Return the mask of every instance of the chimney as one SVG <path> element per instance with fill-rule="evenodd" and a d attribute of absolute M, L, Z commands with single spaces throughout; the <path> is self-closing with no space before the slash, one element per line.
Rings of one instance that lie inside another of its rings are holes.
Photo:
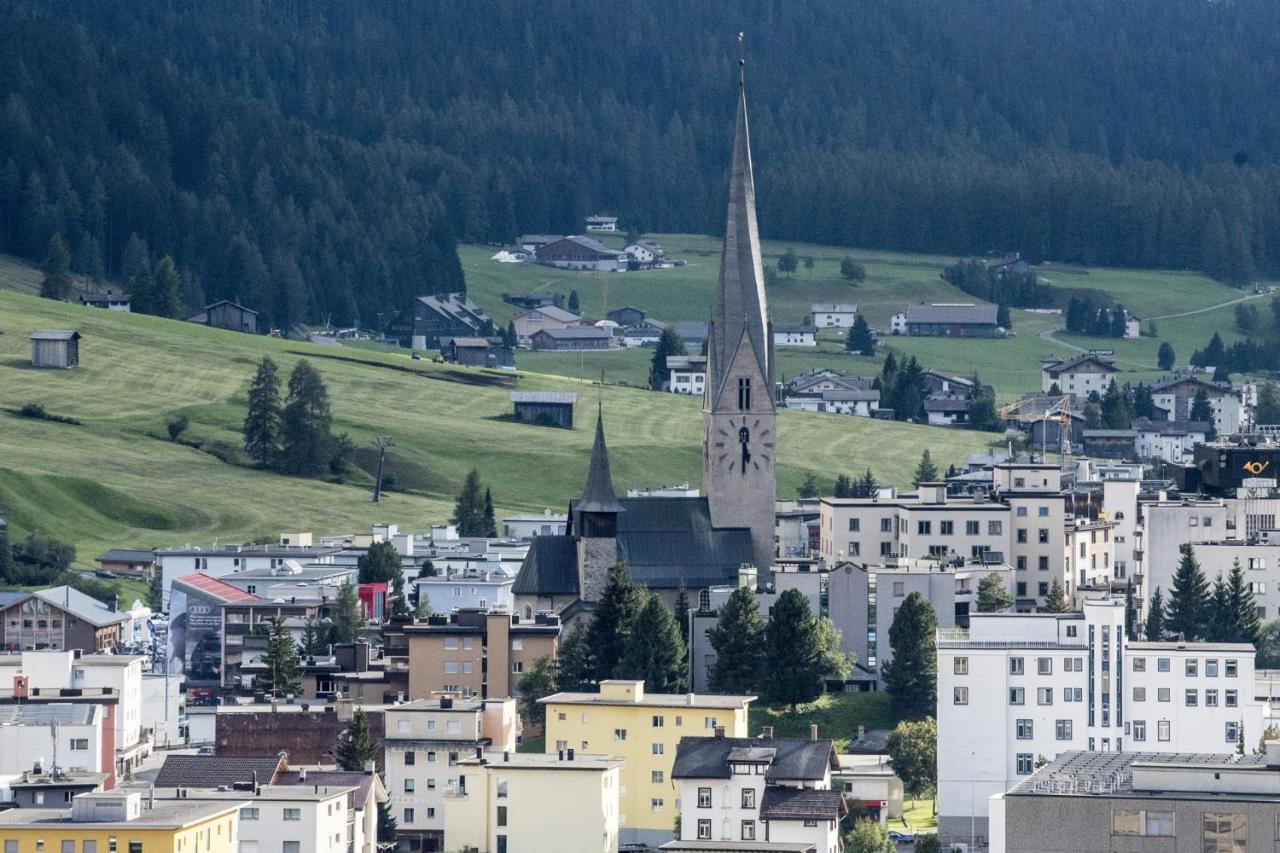
<path fill-rule="evenodd" d="M 1265 763 L 1268 768 L 1275 769 L 1280 768 L 1280 740 L 1267 740 L 1264 745 Z"/>
<path fill-rule="evenodd" d="M 721 726 L 716 726 L 714 729 L 714 736 L 717 738 L 721 738 L 725 737 L 725 727 Z"/>
<path fill-rule="evenodd" d="M 812 741 L 818 741 L 818 725 L 814 723 L 810 725 L 810 737 Z"/>
<path fill-rule="evenodd" d="M 503 755 L 503 759 L 504 763 L 509 762 L 510 758 L 510 752 L 505 750 L 504 749 Z"/>
<path fill-rule="evenodd" d="M 565 750 L 561 749 L 562 750 L 558 750 L 558 761 L 565 761 Z"/>
<path fill-rule="evenodd" d="M 299 768 L 299 783 L 306 783 L 307 772 L 306 767 Z"/>
<path fill-rule="evenodd" d="M 857 728 L 857 740 L 862 741 L 865 737 L 865 726 L 859 725 Z"/>
<path fill-rule="evenodd" d="M 372 775 L 375 771 L 375 761 L 371 759 L 364 762 L 364 772 L 368 775 Z"/>
<path fill-rule="evenodd" d="M 475 757 L 478 759 L 483 757 L 483 747 L 477 746 L 475 749 Z"/>

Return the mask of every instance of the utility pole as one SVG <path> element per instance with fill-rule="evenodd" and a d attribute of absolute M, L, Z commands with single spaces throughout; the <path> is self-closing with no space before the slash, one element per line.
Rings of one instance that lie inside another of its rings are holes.
<path fill-rule="evenodd" d="M 375 441 L 375 445 L 379 450 L 379 457 L 378 468 L 372 500 L 374 502 L 380 502 L 382 487 L 385 455 L 388 448 L 395 446 L 391 437 L 387 436 L 379 436 Z"/>

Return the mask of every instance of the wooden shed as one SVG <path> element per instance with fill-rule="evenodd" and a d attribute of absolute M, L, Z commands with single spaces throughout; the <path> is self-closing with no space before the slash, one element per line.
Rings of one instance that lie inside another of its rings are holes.
<path fill-rule="evenodd" d="M 571 392 L 518 392 L 511 394 L 516 420 L 526 423 L 569 429 L 573 429 L 573 410 L 578 394 Z"/>
<path fill-rule="evenodd" d="M 78 346 L 81 335 L 75 330 L 37 330 L 30 337 L 32 348 L 32 365 L 38 368 L 70 368 L 78 365 Z"/>

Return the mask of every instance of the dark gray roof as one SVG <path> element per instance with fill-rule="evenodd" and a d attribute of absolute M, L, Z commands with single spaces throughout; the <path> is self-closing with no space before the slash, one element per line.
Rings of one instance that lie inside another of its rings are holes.
<path fill-rule="evenodd" d="M 260 312 L 247 307 L 233 300 L 224 299 L 220 299 L 206 306 L 206 313 L 213 308 L 222 305 L 229 305 L 244 312 L 256 315 Z"/>
<path fill-rule="evenodd" d="M 577 400 L 577 394 L 573 392 L 550 392 L 528 391 L 516 391 L 511 393 L 511 399 L 513 403 L 545 403 L 574 404 Z"/>
<path fill-rule="evenodd" d="M 252 781 L 255 771 L 257 780 L 261 784 L 273 783 L 277 773 L 285 767 L 284 759 L 278 756 L 219 756 L 197 755 L 170 755 L 166 759 L 154 782 L 155 787 L 174 787 L 215 788 L 219 786 Z"/>
<path fill-rule="evenodd" d="M 762 797 L 760 815 L 762 820 L 801 820 L 806 819 L 829 820 L 838 820 L 845 810 L 844 798 L 841 792 L 828 789 L 811 789 L 776 786 L 767 786 Z"/>
<path fill-rule="evenodd" d="M 1141 419 L 1133 421 L 1133 428 L 1135 432 L 1155 432 L 1161 435 L 1173 435 L 1180 436 L 1192 433 L 1207 433 L 1211 428 L 1210 422 L 1184 420 L 1166 421 Z"/>
<path fill-rule="evenodd" d="M 68 340 L 75 339 L 80 337 L 79 333 L 73 330 L 37 330 L 30 335 L 30 340 Z"/>
<path fill-rule="evenodd" d="M 793 324 L 791 325 L 779 325 L 774 327 L 775 333 L 786 334 L 814 334 L 817 330 L 816 326 L 804 324 Z"/>
<path fill-rule="evenodd" d="M 1070 358 L 1047 363 L 1043 369 L 1052 374 L 1065 372 L 1091 362 L 1097 364 L 1101 369 L 1093 372 L 1117 372 L 1111 359 L 1087 353 Z"/>
<path fill-rule="evenodd" d="M 672 325 L 677 335 L 684 340 L 705 340 L 709 332 L 709 327 L 706 322 L 698 321 L 676 321 Z"/>
<path fill-rule="evenodd" d="M 598 339 L 612 337 L 608 330 L 594 326 L 581 326 L 579 327 L 538 329 L 532 336 L 545 335 L 554 339 Z"/>
<path fill-rule="evenodd" d="M 776 750 L 765 775 L 767 780 L 822 780 L 829 770 L 838 767 L 832 740 L 823 739 L 816 740 L 797 738 L 763 738 L 691 737 L 685 736 L 679 742 L 672 772 L 672 779 L 685 778 L 698 779 L 731 778 L 729 759 L 732 750 L 766 748 Z"/>
<path fill-rule="evenodd" d="M 1189 384 L 1194 386 L 1198 389 L 1203 388 L 1209 395 L 1221 396 L 1233 393 L 1230 386 L 1219 383 L 1211 382 L 1195 376 L 1180 376 L 1162 380 L 1150 386 L 1152 393 L 1162 392 L 1179 385 Z"/>
<path fill-rule="evenodd" d="M 533 538 L 512 589 L 515 595 L 577 595 L 578 583 L 576 541 L 574 537 L 559 535 L 544 535 Z"/>
<path fill-rule="evenodd" d="M 930 412 L 963 412 L 968 410 L 968 401 L 962 398 L 944 397 L 926 399 L 924 403 L 924 408 Z"/>
<path fill-rule="evenodd" d="M 1114 429 L 1086 429 L 1082 431 L 1083 438 L 1111 438 L 1132 439 L 1136 437 L 1136 431 L 1132 430 Z"/>
<path fill-rule="evenodd" d="M 374 778 L 372 774 L 356 771 L 347 771 L 331 770 L 327 771 L 307 770 L 304 783 L 300 777 L 300 772 L 295 770 L 283 770 L 276 775 L 274 785 L 314 785 L 340 787 L 350 786 L 354 789 L 348 796 L 348 809 L 362 809 L 368 801 L 369 794 Z"/>
<path fill-rule="evenodd" d="M 622 511 L 613 488 L 607 449 L 603 428 L 602 412 L 598 414 L 592 453 L 586 482 L 582 496 L 577 505 L 578 512 L 599 513 L 617 513 Z"/>
<path fill-rule="evenodd" d="M 949 303 L 939 304 L 915 304 L 908 306 L 906 313 L 906 322 L 927 324 L 950 323 L 996 325 L 997 306 L 993 304 Z"/>
<path fill-rule="evenodd" d="M 129 562 L 134 563 L 155 562 L 155 553 L 149 550 L 131 549 L 109 549 L 97 558 L 97 562 Z"/>
<path fill-rule="evenodd" d="M 0 608 L 4 608 L 16 602 L 26 598 L 30 593 L 22 591 L 6 591 L 0 590 Z"/>
<path fill-rule="evenodd" d="M 619 251 L 609 248 L 594 238 L 578 235 L 570 235 L 554 242 L 571 242 L 581 247 L 599 255 L 617 256 L 623 253 Z"/>

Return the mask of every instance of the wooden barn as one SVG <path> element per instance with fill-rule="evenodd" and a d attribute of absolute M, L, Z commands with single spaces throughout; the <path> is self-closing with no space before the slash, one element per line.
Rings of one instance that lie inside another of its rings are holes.
<path fill-rule="evenodd" d="M 571 392 L 522 392 L 518 391 L 511 394 L 516 419 L 524 423 L 573 429 L 573 410 L 578 394 Z"/>
<path fill-rule="evenodd" d="M 70 368 L 78 365 L 78 347 L 81 336 L 76 330 L 37 330 L 30 337 L 32 348 L 32 365 L 38 368 Z"/>

